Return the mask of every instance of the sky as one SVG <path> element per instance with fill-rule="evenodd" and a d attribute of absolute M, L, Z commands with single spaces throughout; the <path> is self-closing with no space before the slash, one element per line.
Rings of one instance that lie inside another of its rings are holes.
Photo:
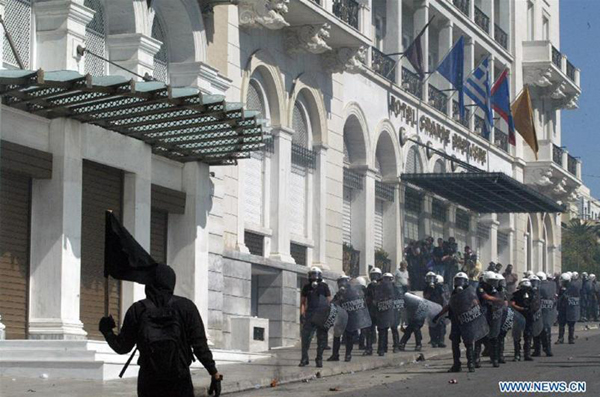
<path fill-rule="evenodd" d="M 562 110 L 562 143 L 573 156 L 581 158 L 583 181 L 591 189 L 593 196 L 600 199 L 600 48 L 600 0 L 560 0 L 560 49 L 575 66 L 581 70 L 581 85 L 582 93 L 579 99 L 579 110 Z"/>

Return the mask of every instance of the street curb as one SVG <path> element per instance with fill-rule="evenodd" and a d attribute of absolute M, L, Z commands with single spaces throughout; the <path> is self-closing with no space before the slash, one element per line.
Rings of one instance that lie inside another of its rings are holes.
<path fill-rule="evenodd" d="M 331 367 L 327 367 L 327 362 L 324 363 L 324 367 L 319 369 L 313 367 L 305 369 L 298 368 L 290 374 L 286 374 L 277 378 L 277 385 L 281 385 L 340 375 L 391 367 L 400 367 L 415 362 L 421 354 L 428 360 L 440 356 L 451 354 L 452 350 L 448 348 L 438 349 L 433 350 L 414 352 L 407 356 L 406 352 L 396 355 L 393 353 L 388 353 L 387 358 L 356 361 L 348 363 L 341 361 L 341 363 Z M 228 394 L 271 387 L 271 383 L 274 379 L 270 377 L 261 379 L 254 381 L 244 381 L 232 383 L 223 382 L 223 387 L 222 394 Z M 195 386 L 195 396 L 199 396 L 203 397 L 208 396 L 207 386 Z"/>

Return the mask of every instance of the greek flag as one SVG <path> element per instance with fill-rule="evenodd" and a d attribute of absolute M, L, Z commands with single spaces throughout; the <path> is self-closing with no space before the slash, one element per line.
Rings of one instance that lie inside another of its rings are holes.
<path fill-rule="evenodd" d="M 489 58 L 487 56 L 471 74 L 464 83 L 464 93 L 474 101 L 475 105 L 479 107 L 483 110 L 485 115 L 484 120 L 485 120 L 484 129 L 482 132 L 482 136 L 488 139 L 493 125 L 493 117 L 491 99 L 491 75 Z"/>

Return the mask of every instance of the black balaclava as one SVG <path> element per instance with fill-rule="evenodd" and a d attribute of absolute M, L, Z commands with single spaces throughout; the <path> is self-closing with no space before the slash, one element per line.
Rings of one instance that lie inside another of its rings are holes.
<path fill-rule="evenodd" d="M 173 295 L 176 282 L 176 274 L 172 268 L 164 264 L 158 264 L 155 271 L 153 282 L 146 285 L 145 290 L 146 296 L 158 307 L 166 305 Z"/>

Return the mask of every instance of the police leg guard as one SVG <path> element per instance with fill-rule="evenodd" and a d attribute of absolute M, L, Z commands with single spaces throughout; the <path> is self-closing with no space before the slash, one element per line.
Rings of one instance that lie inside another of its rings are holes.
<path fill-rule="evenodd" d="M 505 340 L 506 335 L 503 335 L 498 338 L 498 363 L 500 364 L 504 364 L 506 363 L 504 354 Z"/>
<path fill-rule="evenodd" d="M 332 355 L 326 360 L 329 362 L 339 361 L 339 352 L 341 344 L 341 338 L 339 337 L 334 337 L 333 340 L 333 344 Z"/>
<path fill-rule="evenodd" d="M 317 344 L 316 367 L 321 368 L 323 364 L 322 365 L 323 359 L 323 353 L 325 349 L 327 346 L 327 331 L 323 329 L 317 329 Z"/>
<path fill-rule="evenodd" d="M 489 339 L 489 343 L 490 357 L 492 365 L 496 368 L 499 367 L 498 357 L 499 353 L 498 348 L 499 341 L 498 338 L 492 338 L 494 339 Z"/>
<path fill-rule="evenodd" d="M 379 356 L 384 356 L 385 354 L 385 347 L 387 332 L 387 328 L 378 328 L 378 347 L 377 352 Z"/>
<path fill-rule="evenodd" d="M 418 328 L 414 330 L 416 344 L 415 351 L 421 351 L 422 347 L 422 335 L 421 330 L 422 329 Z"/>
<path fill-rule="evenodd" d="M 474 351 L 474 364 L 475 368 L 479 368 L 481 367 L 480 358 L 482 345 L 483 341 L 481 340 L 475 342 Z"/>
<path fill-rule="evenodd" d="M 474 345 L 475 344 L 472 343 L 468 344 L 464 344 L 466 345 L 467 365 L 469 372 L 474 372 L 475 370 L 475 350 Z"/>
<path fill-rule="evenodd" d="M 373 347 L 373 339 L 372 337 L 373 327 L 370 327 L 365 329 L 365 349 L 363 353 L 364 356 L 369 356 L 373 354 L 372 345 Z"/>
<path fill-rule="evenodd" d="M 518 362 L 516 361 L 521 361 L 521 339 L 519 338 L 515 338 L 514 341 L 514 356 L 513 361 Z"/>
<path fill-rule="evenodd" d="M 558 338 L 556 342 L 556 344 L 562 344 L 564 343 L 565 325 L 564 323 L 559 323 L 559 333 Z"/>
<path fill-rule="evenodd" d="M 568 343 L 570 344 L 574 344 L 575 342 L 574 330 L 575 324 L 574 322 L 569 322 L 568 325 Z"/>
<path fill-rule="evenodd" d="M 400 351 L 399 349 L 400 341 L 399 333 L 397 327 L 393 327 L 392 329 L 393 349 L 393 353 L 396 353 Z"/>
<path fill-rule="evenodd" d="M 447 371 L 450 372 L 461 372 L 461 363 L 460 359 L 461 355 L 460 348 L 460 339 L 456 338 L 451 341 L 452 345 L 453 364 L 452 367 Z"/>
<path fill-rule="evenodd" d="M 345 358 L 345 362 L 347 362 L 351 361 L 352 353 L 354 342 L 354 334 L 352 333 L 346 332 L 346 342 L 345 347 L 346 345 Z"/>
<path fill-rule="evenodd" d="M 359 342 L 358 349 L 360 350 L 364 350 L 365 348 L 366 330 L 367 329 L 361 329 L 360 332 L 359 338 Z"/>
<path fill-rule="evenodd" d="M 541 356 L 541 335 L 537 337 L 533 337 L 533 348 L 534 350 L 531 356 L 533 357 L 537 357 Z"/>
<path fill-rule="evenodd" d="M 553 355 L 552 351 L 551 350 L 552 343 L 551 342 L 551 329 L 547 329 L 543 331 L 544 336 L 542 340 L 543 346 L 543 348 L 545 353 L 547 357 L 552 357 Z"/>
<path fill-rule="evenodd" d="M 438 347 L 441 348 L 445 348 L 446 346 L 445 342 L 446 328 L 446 324 L 442 322 L 439 326 L 440 326 L 439 332 L 438 337 L 439 335 L 438 343 Z"/>
<path fill-rule="evenodd" d="M 312 334 L 312 330 L 310 326 L 302 326 L 301 335 L 301 345 L 302 357 L 299 366 L 304 366 L 308 365 L 309 361 L 308 351 L 310 346 Z"/>
<path fill-rule="evenodd" d="M 533 361 L 533 359 L 531 356 L 531 335 L 526 335 L 524 338 L 524 361 Z"/>

